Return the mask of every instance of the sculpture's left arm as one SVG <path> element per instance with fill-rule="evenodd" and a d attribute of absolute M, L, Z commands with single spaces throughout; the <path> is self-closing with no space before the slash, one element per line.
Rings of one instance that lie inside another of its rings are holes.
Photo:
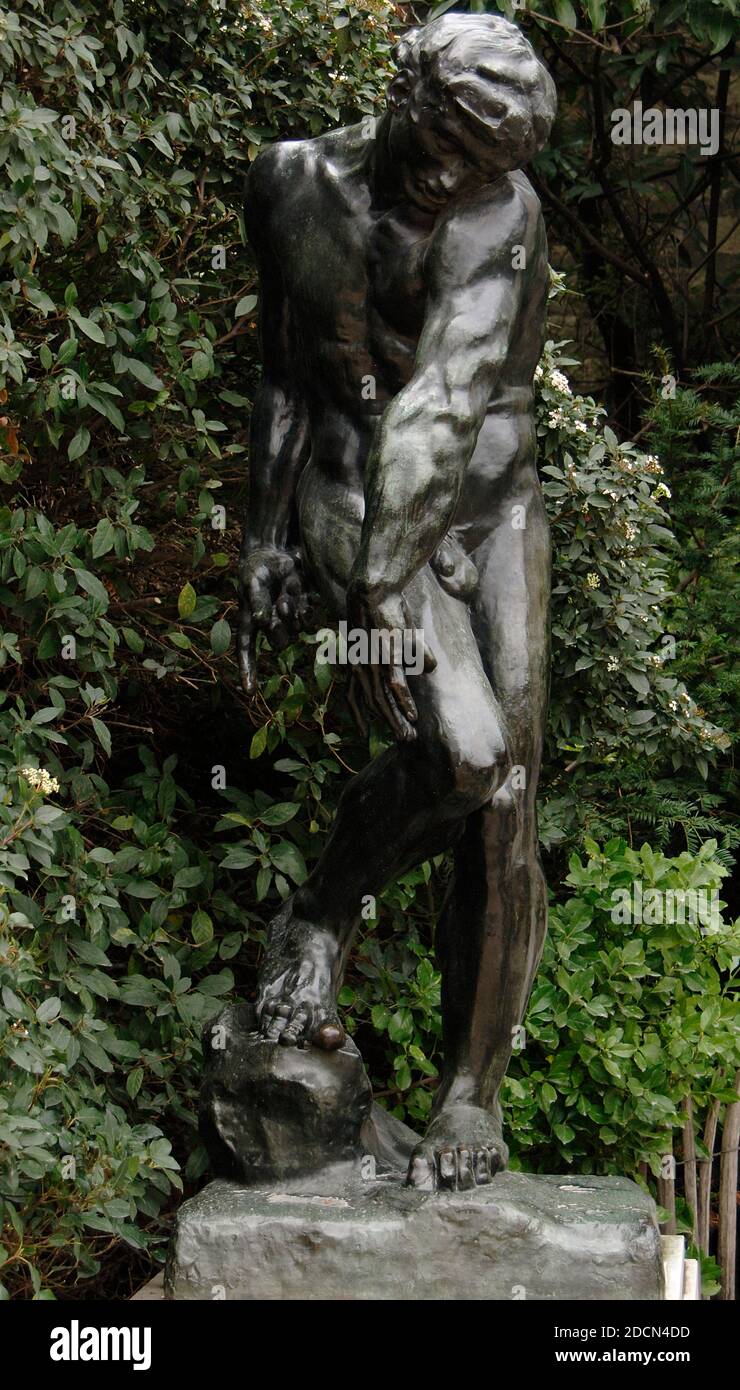
<path fill-rule="evenodd" d="M 455 212 L 438 232 L 430 250 L 428 307 L 412 378 L 387 407 L 368 466 L 365 489 L 366 510 L 361 544 L 352 578 L 352 594 L 372 608 L 398 595 L 433 555 L 451 523 L 489 401 L 508 356 L 512 333 L 530 277 L 526 268 L 514 269 L 523 248 L 527 267 L 538 255 L 538 206 L 506 180 L 502 189 L 489 190 L 484 208 Z"/>

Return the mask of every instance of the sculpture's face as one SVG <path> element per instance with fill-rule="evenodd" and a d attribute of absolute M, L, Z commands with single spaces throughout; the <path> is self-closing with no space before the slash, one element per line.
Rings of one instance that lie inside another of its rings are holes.
<path fill-rule="evenodd" d="M 404 192 L 409 201 L 425 211 L 433 212 L 460 196 L 495 180 L 512 165 L 506 162 L 500 147 L 493 149 L 475 136 L 456 113 L 454 105 L 439 95 L 430 93 L 423 82 L 417 82 L 413 91 L 389 102 L 391 117 L 389 133 L 389 150 L 399 173 Z"/>

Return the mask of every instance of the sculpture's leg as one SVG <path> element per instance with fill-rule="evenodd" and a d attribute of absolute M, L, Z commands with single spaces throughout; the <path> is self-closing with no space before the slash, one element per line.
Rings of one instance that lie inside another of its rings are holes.
<path fill-rule="evenodd" d="M 330 1048 L 341 1042 L 335 1003 L 345 961 L 365 896 L 374 896 L 406 867 L 449 847 L 472 812 L 486 802 L 507 777 L 508 759 L 500 712 L 483 668 L 466 605 L 443 591 L 428 567 L 409 587 L 406 595 L 415 627 L 420 627 L 437 658 L 436 670 L 410 682 L 418 707 L 418 736 L 413 742 L 394 745 L 374 760 L 350 783 L 340 800 L 333 829 L 319 861 L 307 881 L 284 906 L 271 925 L 265 958 L 260 974 L 257 1006 L 263 1033 L 290 1044 L 305 1037 Z"/>
<path fill-rule="evenodd" d="M 494 1163 L 504 1167 L 508 1153 L 500 1133 L 498 1094 L 527 1002 L 544 941 L 546 926 L 546 888 L 539 858 L 535 801 L 548 693 L 549 534 L 539 491 L 534 489 L 526 499 L 526 529 L 516 531 L 508 522 L 510 507 L 501 508 L 505 519 L 475 557 L 480 576 L 475 625 L 485 662 L 503 710 L 510 743 L 512 771 L 490 802 L 469 817 L 455 856 L 455 875 L 438 930 L 438 952 L 443 978 L 444 1073 L 427 1136 L 412 1162 L 411 1179 L 421 1183 L 436 1179 L 455 1185 L 455 1151 L 461 1140 L 468 1145 L 481 1122 L 480 1109 L 492 1116 L 497 1127 Z"/>

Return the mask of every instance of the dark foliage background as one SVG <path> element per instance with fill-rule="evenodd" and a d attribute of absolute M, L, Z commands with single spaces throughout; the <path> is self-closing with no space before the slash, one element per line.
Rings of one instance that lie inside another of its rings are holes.
<path fill-rule="evenodd" d="M 238 689 L 232 645 L 250 406 L 256 375 L 256 279 L 240 226 L 240 187 L 261 143 L 315 132 L 376 112 L 390 71 L 393 36 L 431 8 L 364 3 L 117 0 L 105 11 L 85 0 L 18 0 L 0 15 L 0 578 L 0 1152 L 0 1297 L 121 1296 L 161 1257 L 173 1206 L 205 1173 L 194 1121 L 202 1025 L 233 994 L 250 994 L 268 917 L 315 860 L 346 777 L 381 746 L 382 730 L 362 746 L 347 717 L 341 681 L 313 662 L 312 634 L 279 655 L 262 646 L 260 696 L 249 706 Z M 516 1164 L 630 1173 L 652 1182 L 683 1123 L 688 1095 L 699 1127 L 713 1102 L 730 1103 L 739 1062 L 733 980 L 739 935 L 726 918 L 711 934 L 690 925 L 627 929 L 611 922 L 611 892 L 636 880 L 665 887 L 721 889 L 738 838 L 728 791 L 737 679 L 729 661 L 738 419 L 729 309 L 735 273 L 726 236 L 736 196 L 730 5 L 651 6 L 555 3 L 517 16 L 556 73 L 562 105 L 551 148 L 535 169 L 553 234 L 552 330 L 537 382 L 541 466 L 556 547 L 553 700 L 542 802 L 542 833 L 553 896 L 552 933 L 506 1096 Z M 387 892 L 358 944 L 341 1000 L 384 1103 L 420 1126 L 431 1104 L 439 1058 L 439 983 L 431 941 L 448 867 L 425 864 Z M 723 144 L 717 157 L 603 151 L 604 113 L 639 89 L 649 100 L 724 102 Z M 567 356 L 570 337 L 586 352 L 584 369 Z M 588 393 L 604 386 L 611 420 Z M 676 396 L 661 395 L 665 373 L 677 376 Z"/>

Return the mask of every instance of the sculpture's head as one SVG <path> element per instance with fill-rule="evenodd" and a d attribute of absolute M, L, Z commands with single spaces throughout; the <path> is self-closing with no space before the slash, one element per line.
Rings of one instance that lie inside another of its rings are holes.
<path fill-rule="evenodd" d="M 451 13 L 406 34 L 393 51 L 399 70 L 388 89 L 389 127 L 389 153 L 399 172 L 407 198 L 429 211 L 528 162 L 544 146 L 555 115 L 556 95 L 553 80 L 520 30 L 502 17 Z"/>

